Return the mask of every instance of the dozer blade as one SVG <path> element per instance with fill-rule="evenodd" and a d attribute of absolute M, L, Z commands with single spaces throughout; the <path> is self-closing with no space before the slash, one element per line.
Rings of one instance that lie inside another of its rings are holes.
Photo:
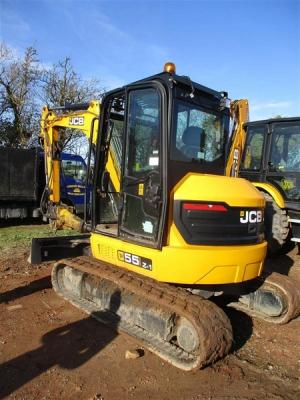
<path fill-rule="evenodd" d="M 233 338 L 231 324 L 227 317 L 221 309 L 210 301 L 191 294 L 184 290 L 173 286 L 155 281 L 99 261 L 92 258 L 83 256 L 73 259 L 62 260 L 55 264 L 52 273 L 52 281 L 55 291 L 68 301 L 103 323 L 118 331 L 123 331 L 138 339 L 151 351 L 166 361 L 183 370 L 190 370 L 203 367 L 225 356 L 230 350 Z"/>
<path fill-rule="evenodd" d="M 231 303 L 229 305 L 246 313 L 251 316 L 276 324 L 285 324 L 297 317 L 300 313 L 300 291 L 299 284 L 289 277 L 275 272 L 274 272 L 262 280 L 262 285 L 255 291 L 249 294 L 240 297 L 239 301 Z"/>

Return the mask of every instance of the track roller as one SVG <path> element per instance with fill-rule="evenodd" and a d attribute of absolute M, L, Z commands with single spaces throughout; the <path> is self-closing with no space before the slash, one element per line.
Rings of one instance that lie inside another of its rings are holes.
<path fill-rule="evenodd" d="M 73 304 L 100 321 L 118 331 L 124 331 L 139 340 L 150 350 L 166 361 L 183 370 L 190 370 L 203 367 L 225 356 L 230 350 L 232 343 L 232 327 L 227 317 L 221 309 L 213 303 L 187 292 L 183 289 L 149 279 L 88 257 L 79 257 L 74 259 L 63 260 L 55 264 L 52 273 L 52 281 L 55 291 Z"/>

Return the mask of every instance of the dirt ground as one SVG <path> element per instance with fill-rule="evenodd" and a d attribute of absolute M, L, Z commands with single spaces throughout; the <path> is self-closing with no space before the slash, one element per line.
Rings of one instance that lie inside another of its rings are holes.
<path fill-rule="evenodd" d="M 300 317 L 284 326 L 275 326 L 255 320 L 240 312 L 224 308 L 231 320 L 235 333 L 235 343 L 231 354 L 214 365 L 201 370 L 190 372 L 183 372 L 167 364 L 146 349 L 142 358 L 125 360 L 125 351 L 139 348 L 139 342 L 124 334 L 117 334 L 86 315 L 56 295 L 52 289 L 49 275 L 52 266 L 48 263 L 34 268 L 27 263 L 28 249 L 21 246 L 3 254 L 0 259 L 0 399 L 85 399 L 89 400 L 132 399 L 216 400 L 235 399 L 295 399 L 300 397 L 299 373 L 300 369 Z M 300 278 L 300 257 L 294 249 L 287 255 L 269 261 L 269 265 L 284 269 L 287 273 Z"/>

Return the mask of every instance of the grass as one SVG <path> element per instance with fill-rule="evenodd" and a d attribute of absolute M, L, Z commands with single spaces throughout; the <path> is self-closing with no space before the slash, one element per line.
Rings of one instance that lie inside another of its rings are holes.
<path fill-rule="evenodd" d="M 74 235 L 79 234 L 72 230 L 65 230 L 55 231 L 51 229 L 49 225 L 45 224 L 37 225 L 10 225 L 10 226 L 6 223 L 4 226 L 0 227 L 0 253 L 11 251 L 15 249 L 29 249 L 31 244 L 31 239 L 41 237 L 50 237 L 59 236 Z"/>

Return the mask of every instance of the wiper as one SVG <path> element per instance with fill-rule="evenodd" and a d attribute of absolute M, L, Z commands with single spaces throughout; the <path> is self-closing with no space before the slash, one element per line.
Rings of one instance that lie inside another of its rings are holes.
<path fill-rule="evenodd" d="M 182 76 L 187 79 L 191 87 L 191 92 L 189 94 L 185 94 L 185 97 L 189 97 L 188 96 L 191 98 L 194 98 L 194 94 L 195 90 L 193 83 L 189 76 Z"/>
<path fill-rule="evenodd" d="M 200 163 L 198 164 L 203 164 L 205 160 L 204 159 L 200 159 L 192 158 L 190 162 L 192 163 L 193 162 Z"/>

